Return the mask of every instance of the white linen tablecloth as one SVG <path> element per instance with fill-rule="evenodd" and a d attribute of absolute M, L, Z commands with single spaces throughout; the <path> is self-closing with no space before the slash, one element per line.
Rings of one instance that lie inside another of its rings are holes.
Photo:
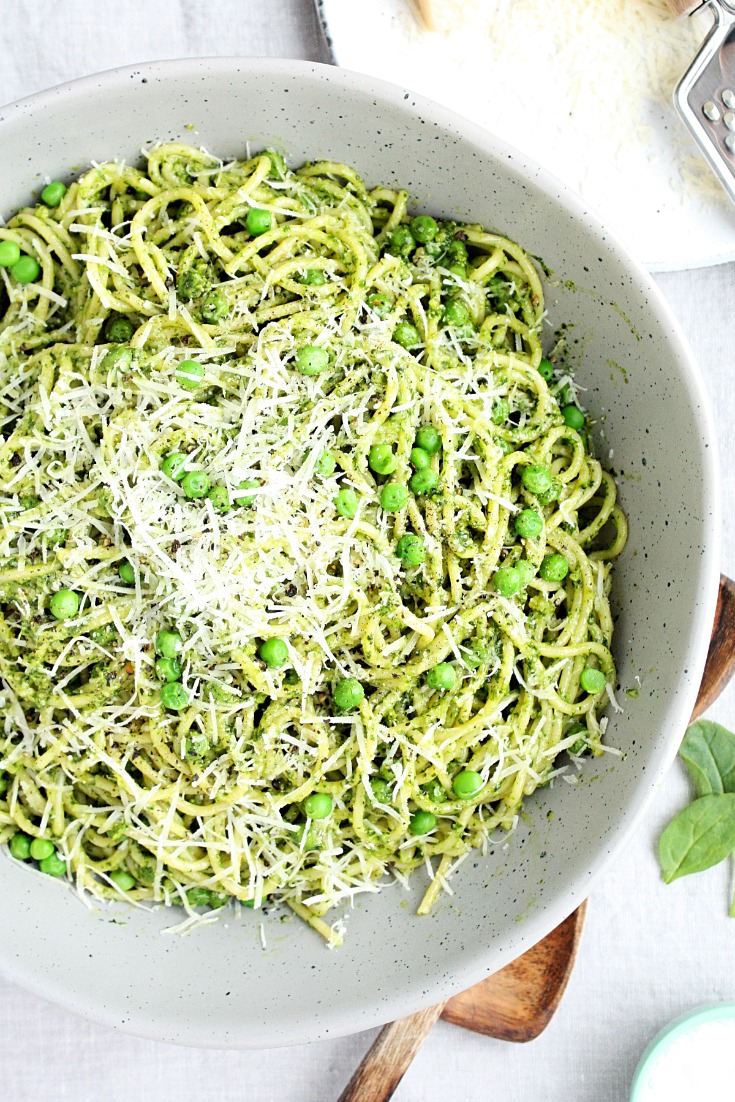
<path fill-rule="evenodd" d="M 625 1102 L 637 1060 L 651 1036 L 673 1017 L 702 1003 L 735 999 L 735 921 L 726 918 L 733 879 L 728 865 L 666 887 L 660 880 L 654 846 L 664 824 L 686 801 L 690 790 L 682 768 L 676 764 L 638 832 L 594 886 L 578 962 L 562 1005 L 545 1034 L 525 1047 L 494 1041 L 439 1022 L 394 1096 L 400 1102 L 440 1102 L 459 1096 L 466 1102 Z M 372 1038 L 373 1032 L 286 1050 L 250 1052 L 202 1051 L 159 1044 L 100 1027 L 43 1002 L 0 979 L 0 1098 L 5 1102 L 39 1102 L 50 1099 L 84 1102 L 177 1102 L 204 1097 L 222 1102 L 313 1102 L 335 1098 Z M 119 0 L 113 5 L 81 0 L 5 0 L 0 25 L 0 104 L 54 84 L 110 67 L 157 58 L 223 54 L 268 55 L 327 60 L 309 0 L 156 0 Z M 656 277 L 691 343 L 709 386 L 719 431 L 725 495 L 724 571 L 735 575 L 735 501 L 732 494 L 732 472 L 735 465 L 735 388 L 733 384 L 735 265 Z M 729 689 L 710 715 L 735 728 L 735 691 Z"/>

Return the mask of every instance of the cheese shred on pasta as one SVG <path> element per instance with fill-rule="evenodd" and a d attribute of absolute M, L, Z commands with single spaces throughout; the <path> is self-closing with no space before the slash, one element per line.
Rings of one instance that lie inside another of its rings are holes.
<path fill-rule="evenodd" d="M 558 772 L 560 753 L 601 753 L 600 716 L 616 681 L 611 651 L 610 568 L 627 535 L 613 480 L 592 456 L 570 377 L 542 357 L 543 292 L 535 264 L 518 244 L 478 226 L 409 218 L 407 193 L 380 186 L 371 191 L 347 165 L 322 161 L 291 170 L 276 152 L 226 164 L 198 149 L 170 143 L 150 149 L 143 169 L 120 163 L 98 164 L 70 186 L 58 205 L 23 209 L 0 229 L 0 242 L 12 242 L 41 269 L 35 282 L 19 282 L 12 266 L 0 268 L 0 838 L 27 859 L 29 838 L 53 842 L 54 857 L 40 863 L 94 896 L 217 908 L 232 898 L 251 906 L 282 900 L 327 937 L 336 936 L 321 916 L 359 892 L 378 890 L 382 877 L 428 865 L 433 876 L 419 911 L 429 911 L 457 860 L 515 824 L 523 799 Z M 576 429 L 560 411 L 577 408 Z"/>

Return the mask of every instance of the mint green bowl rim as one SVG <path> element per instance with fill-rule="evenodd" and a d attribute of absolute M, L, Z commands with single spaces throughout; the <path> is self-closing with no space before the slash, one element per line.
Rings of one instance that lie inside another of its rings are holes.
<path fill-rule="evenodd" d="M 688 1033 L 694 1027 L 706 1022 L 723 1020 L 729 1018 L 735 1019 L 735 1003 L 728 1002 L 702 1006 L 687 1012 L 670 1022 L 658 1032 L 643 1053 L 635 1071 L 630 1092 L 630 1102 L 642 1102 L 639 1092 L 645 1076 L 654 1062 L 660 1060 L 665 1053 L 679 1037 Z"/>

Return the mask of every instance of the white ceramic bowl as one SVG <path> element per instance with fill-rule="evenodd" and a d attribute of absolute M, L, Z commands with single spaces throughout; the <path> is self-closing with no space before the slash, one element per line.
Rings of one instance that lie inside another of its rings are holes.
<path fill-rule="evenodd" d="M 655 286 L 577 197 L 539 168 L 473 125 L 400 88 L 316 64 L 269 60 L 212 59 L 170 62 L 110 72 L 45 92 L 0 111 L 0 210 L 6 216 L 31 198 L 44 176 L 66 179 L 95 159 L 137 159 L 144 141 L 177 138 L 228 156 L 276 143 L 293 163 L 326 156 L 354 164 L 368 182 L 405 184 L 422 210 L 499 228 L 545 260 L 556 279 L 547 289 L 550 327 L 568 321 L 581 353 L 579 374 L 588 407 L 600 417 L 630 524 L 630 543 L 617 569 L 614 593 L 617 662 L 623 690 L 641 676 L 641 694 L 610 720 L 607 739 L 624 753 L 590 762 L 579 785 L 560 784 L 529 799 L 525 818 L 507 849 L 468 858 L 430 917 L 415 916 L 421 885 L 407 897 L 396 885 L 359 903 L 349 917 L 345 947 L 331 952 L 298 920 L 263 919 L 267 948 L 260 947 L 260 914 L 251 912 L 181 938 L 160 933 L 173 920 L 170 912 L 88 911 L 71 891 L 9 859 L 0 861 L 0 965 L 6 975 L 49 999 L 106 1023 L 159 1039 L 199 1045 L 273 1046 L 353 1032 L 406 1014 L 474 983 L 532 946 L 586 897 L 593 878 L 639 819 L 675 753 L 699 684 L 712 619 L 718 571 L 720 527 L 714 431 L 700 374 Z"/>

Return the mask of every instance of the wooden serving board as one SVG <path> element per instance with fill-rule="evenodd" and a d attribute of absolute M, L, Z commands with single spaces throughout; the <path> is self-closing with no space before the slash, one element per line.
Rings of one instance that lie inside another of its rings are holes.
<path fill-rule="evenodd" d="M 385 1026 L 368 1052 L 337 1102 L 384 1102 L 391 1097 L 424 1040 L 439 1017 L 468 1029 L 506 1041 L 525 1042 L 537 1037 L 547 1026 L 559 1004 L 572 971 L 582 931 L 587 905 L 586 901 L 542 940 L 517 959 L 476 985 L 442 1003 Z M 735 672 L 735 582 L 722 575 L 710 644 L 702 680 L 691 719 L 696 720 L 713 704 Z"/>

